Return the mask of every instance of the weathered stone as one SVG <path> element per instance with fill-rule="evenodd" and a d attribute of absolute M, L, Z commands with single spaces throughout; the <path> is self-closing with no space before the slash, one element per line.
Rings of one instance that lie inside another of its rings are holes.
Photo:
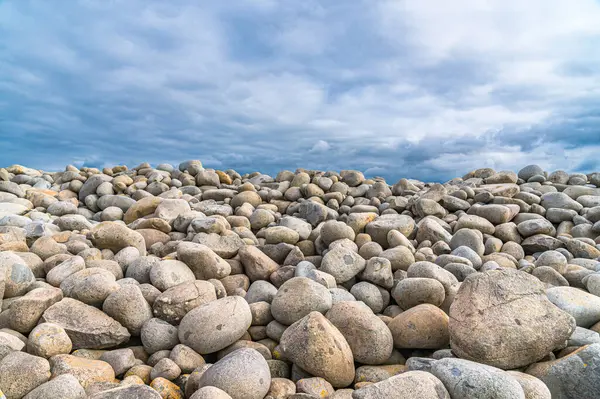
<path fill-rule="evenodd" d="M 131 335 L 135 336 L 139 336 L 141 329 L 145 322 L 151 319 L 153 315 L 152 309 L 145 299 L 138 285 L 128 284 L 121 287 L 109 295 L 104 302 L 102 308 L 105 313 L 113 318 L 128 330 Z"/>
<path fill-rule="evenodd" d="M 331 294 L 326 287 L 306 277 L 294 277 L 286 282 L 280 287 L 271 304 L 271 312 L 276 320 L 281 323 L 286 325 L 290 325 L 303 318 L 310 313 L 314 311 L 325 313 L 332 307 L 332 298 Z"/>
<path fill-rule="evenodd" d="M 448 323 L 448 316 L 439 308 L 430 304 L 422 304 L 411 308 L 396 316 L 388 325 L 394 340 L 394 346 L 398 348 L 433 349 L 441 349 L 447 346 L 449 342 Z"/>
<path fill-rule="evenodd" d="M 252 322 L 252 314 L 246 301 L 242 297 L 234 296 L 220 299 L 206 303 L 195 308 L 185 315 L 181 321 L 178 332 L 180 341 L 200 354 L 214 353 L 230 345 L 242 337 Z"/>
<path fill-rule="evenodd" d="M 243 348 L 245 349 L 239 349 L 229 354 L 207 369 L 202 375 L 198 384 L 199 388 L 206 386 L 213 386 L 219 388 L 225 392 L 233 399 L 260 399 L 264 398 L 268 391 L 271 383 L 271 376 L 268 364 L 260 353 L 253 349 Z"/>
<path fill-rule="evenodd" d="M 8 354 L 0 360 L 0 384 L 1 390 L 7 399 L 20 399 L 37 387 L 50 379 L 50 363 L 45 359 L 22 352 L 15 351 Z"/>
<path fill-rule="evenodd" d="M 99 392 L 89 396 L 89 399 L 154 399 L 169 398 L 178 399 L 182 396 L 177 396 L 177 394 L 169 396 L 161 396 L 160 392 L 153 388 L 145 385 L 139 385 L 126 385 L 113 388 Z"/>
<path fill-rule="evenodd" d="M 103 353 L 99 360 L 106 362 L 113 368 L 115 375 L 119 376 L 124 374 L 128 370 L 135 365 L 135 358 L 134 354 L 132 350 L 128 348 L 120 349 L 109 351 Z"/>
<path fill-rule="evenodd" d="M 124 223 L 129 224 L 136 220 L 148 215 L 150 215 L 154 213 L 157 207 L 162 201 L 164 199 L 157 197 L 152 196 L 143 198 L 138 201 L 127 209 L 124 216 Z"/>
<path fill-rule="evenodd" d="M 388 247 L 387 235 L 390 230 L 396 230 L 409 237 L 415 228 L 415 223 L 413 219 L 405 215 L 383 215 L 367 224 L 364 231 L 371 236 L 374 241 L 378 243 L 384 248 Z"/>
<path fill-rule="evenodd" d="M 463 282 L 450 309 L 450 341 L 453 351 L 460 357 L 504 369 L 512 369 L 524 366 L 539 360 L 563 344 L 569 338 L 575 327 L 573 318 L 556 308 L 544 295 L 544 286 L 535 278 L 525 273 L 512 270 L 498 270 L 471 275 Z"/>
<path fill-rule="evenodd" d="M 393 349 L 393 339 L 389 329 L 381 319 L 380 319 L 367 307 L 363 303 L 355 301 L 345 301 L 334 304 L 326 314 L 327 319 L 341 332 L 351 348 L 355 362 L 366 364 L 383 364 L 390 356 Z"/>
<path fill-rule="evenodd" d="M 181 242 L 177 248 L 177 254 L 179 259 L 188 265 L 197 279 L 205 280 L 213 278 L 218 279 L 228 276 L 231 272 L 231 268 L 229 264 L 206 245 L 187 242 Z"/>
<path fill-rule="evenodd" d="M 86 399 L 86 395 L 85 391 L 75 376 L 68 374 L 62 374 L 43 384 L 38 386 L 27 394 L 23 399 L 49 399 L 53 398 L 70 399 Z"/>
<path fill-rule="evenodd" d="M 16 351 L 21 351 L 25 346 L 25 342 L 13 335 L 7 332 L 0 331 L 0 360 L 10 353 Z"/>
<path fill-rule="evenodd" d="M 212 284 L 206 281 L 195 280 L 195 281 L 185 282 L 170 288 L 158 296 L 155 300 L 153 306 L 154 315 L 164 320 L 177 325 L 181 319 L 191 310 L 201 305 L 217 299 L 215 288 Z"/>
<path fill-rule="evenodd" d="M 440 380 L 431 374 L 423 371 L 409 371 L 373 384 L 365 386 L 353 392 L 351 398 L 354 399 L 377 399 L 381 398 L 396 399 L 412 398 L 433 399 L 450 399 L 450 395 Z"/>
<path fill-rule="evenodd" d="M 162 291 L 164 291 L 185 282 L 195 281 L 196 278 L 194 274 L 186 264 L 177 260 L 163 260 L 153 265 L 150 271 L 149 276 L 151 283 L 157 288 Z"/>
<path fill-rule="evenodd" d="M 593 397 L 600 388 L 600 344 L 593 344 L 582 347 L 563 357 L 555 360 L 544 362 L 534 364 L 527 368 L 526 373 L 535 376 L 544 382 L 550 391 L 553 398 L 567 398 L 571 399 L 589 397 Z"/>
<path fill-rule="evenodd" d="M 65 298 L 51 306 L 42 314 L 41 321 L 44 322 L 54 323 L 64 328 L 72 342 L 73 349 L 85 348 L 94 349 L 99 349 L 112 347 L 120 344 L 128 340 L 130 335 L 126 328 L 118 322 L 96 308 L 70 298 Z"/>
<path fill-rule="evenodd" d="M 109 249 L 115 252 L 127 247 L 136 247 L 142 256 L 146 255 L 146 245 L 143 236 L 134 230 L 132 230 L 121 224 L 114 222 L 103 222 L 93 227 L 90 233 L 90 239 L 95 246 L 100 249 Z"/>
<path fill-rule="evenodd" d="M 355 252 L 347 248 L 341 246 L 337 246 L 326 253 L 321 263 L 320 270 L 333 276 L 337 283 L 343 283 L 351 279 L 359 273 L 363 271 L 366 266 L 366 261 L 359 255 Z"/>
<path fill-rule="evenodd" d="M 517 379 L 501 369 L 463 359 L 446 358 L 435 361 L 430 372 L 440 380 L 441 380 L 452 398 L 526 399 L 523 390 Z"/>
<path fill-rule="evenodd" d="M 439 219 L 436 220 L 430 217 L 426 217 L 419 222 L 418 227 L 417 233 L 415 239 L 420 243 L 425 241 L 429 241 L 434 244 L 440 241 L 444 242 L 449 244 L 453 235 L 443 227 L 438 221 Z"/>
<path fill-rule="evenodd" d="M 10 327 L 15 330 L 22 333 L 28 333 L 33 329 L 46 309 L 63 298 L 63 294 L 60 289 L 52 288 L 36 288 L 11 303 L 10 307 L 12 314 L 10 321 Z"/>
<path fill-rule="evenodd" d="M 575 319 L 577 326 L 587 328 L 600 321 L 600 297 L 595 296 L 584 291 L 573 287 L 553 287 L 546 290 L 547 297 L 554 305 L 571 315 Z"/>
<path fill-rule="evenodd" d="M 250 278 L 250 281 L 263 280 L 268 280 L 269 276 L 279 268 L 279 265 L 260 250 L 254 246 L 245 246 L 239 249 L 238 254 L 243 265 L 247 276 Z"/>
<path fill-rule="evenodd" d="M 445 293 L 444 286 L 437 280 L 429 278 L 408 278 L 399 282 L 393 290 L 391 294 L 394 299 L 402 309 L 409 309 L 418 305 L 428 303 L 439 307 L 443 302 L 445 298 Z"/>
<path fill-rule="evenodd" d="M 88 359 L 67 354 L 55 355 L 50 360 L 52 378 L 65 374 L 70 374 L 76 377 L 80 384 L 85 388 L 97 382 L 112 382 L 115 378 L 114 371 L 110 365 L 104 361 Z"/>
<path fill-rule="evenodd" d="M 52 323 L 41 323 L 34 328 L 29 335 L 27 343 L 27 352 L 33 355 L 45 358 L 50 358 L 55 355 L 62 354 L 69 354 L 72 349 L 72 344 L 71 340 L 64 329 L 59 325 Z"/>
<path fill-rule="evenodd" d="M 178 332 L 178 328 L 172 325 L 167 322 L 157 318 L 152 318 L 145 323 L 142 327 L 140 335 L 144 350 L 149 354 L 154 354 L 161 351 L 167 351 L 173 348 L 179 343 Z"/>
<path fill-rule="evenodd" d="M 232 397 L 226 392 L 216 387 L 212 386 L 205 386 L 194 392 L 190 399 L 232 399 Z"/>
<path fill-rule="evenodd" d="M 236 255 L 241 247 L 245 245 L 241 238 L 235 233 L 227 235 L 220 235 L 213 233 L 208 234 L 204 233 L 199 233 L 194 236 L 193 242 L 203 244 L 210 248 L 212 250 L 218 255 L 226 259 L 231 259 Z"/>
<path fill-rule="evenodd" d="M 171 351 L 169 358 L 175 362 L 179 367 L 183 373 L 191 373 L 195 369 L 204 365 L 205 361 L 203 357 L 191 348 L 187 346 L 182 344 L 177 344 Z"/>
<path fill-rule="evenodd" d="M 315 376 L 323 377 L 335 387 L 345 387 L 352 383 L 355 374 L 352 351 L 344 337 L 334 325 L 329 322 L 320 312 L 312 312 L 286 329 L 281 338 L 280 346 L 286 359 Z"/>

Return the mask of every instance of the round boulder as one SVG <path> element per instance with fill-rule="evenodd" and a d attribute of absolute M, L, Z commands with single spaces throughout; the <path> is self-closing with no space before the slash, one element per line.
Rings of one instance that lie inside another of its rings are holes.
<path fill-rule="evenodd" d="M 182 318 L 179 328 L 179 340 L 184 344 L 190 347 L 200 354 L 206 354 L 216 352 L 232 344 L 242 337 L 250 326 L 252 321 L 252 316 L 249 304 L 240 296 L 230 296 L 206 303 L 193 309 Z"/>
<path fill-rule="evenodd" d="M 575 328 L 575 320 L 550 302 L 544 292 L 544 285 L 536 278 L 526 273 L 507 269 L 505 270 L 493 270 L 468 276 L 462 284 L 450 308 L 450 340 L 453 353 L 462 358 L 504 369 L 514 369 L 533 363 L 564 344 Z"/>

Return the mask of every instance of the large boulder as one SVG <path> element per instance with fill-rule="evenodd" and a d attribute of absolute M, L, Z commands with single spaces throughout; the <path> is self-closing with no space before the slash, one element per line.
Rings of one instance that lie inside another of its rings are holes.
<path fill-rule="evenodd" d="M 450 308 L 450 341 L 453 352 L 460 357 L 504 369 L 512 369 L 524 366 L 539 360 L 564 344 L 575 328 L 575 320 L 567 313 L 562 311 L 552 304 L 546 297 L 543 284 L 536 278 L 526 273 L 508 269 L 506 270 L 495 270 L 469 275 L 462 284 Z"/>

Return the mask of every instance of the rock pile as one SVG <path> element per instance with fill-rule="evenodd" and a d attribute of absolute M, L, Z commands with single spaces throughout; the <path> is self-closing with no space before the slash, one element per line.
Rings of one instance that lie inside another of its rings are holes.
<path fill-rule="evenodd" d="M 479 169 L 440 185 L 404 179 L 390 186 L 381 178 L 366 179 L 361 172 L 281 171 L 276 177 L 207 169 L 196 159 L 174 167 L 168 164 L 98 169 L 68 166 L 63 172 L 51 173 L 15 165 L 0 170 L 0 397 L 33 399 L 128 398 L 252 399 L 307 398 L 356 399 L 397 398 L 600 398 L 600 174 L 549 173 L 534 164 L 515 172 Z"/>

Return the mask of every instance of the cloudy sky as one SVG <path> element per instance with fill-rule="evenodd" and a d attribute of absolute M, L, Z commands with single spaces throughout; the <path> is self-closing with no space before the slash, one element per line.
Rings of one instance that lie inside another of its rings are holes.
<path fill-rule="evenodd" d="M 188 159 L 200 159 L 207 167 L 271 173 L 299 167 L 328 170 L 357 169 L 393 180 L 406 176 L 430 181 L 448 179 L 478 167 L 517 170 L 526 164 L 538 163 L 548 170 L 589 171 L 600 170 L 600 0 L 308 0 L 298 1 L 276 0 L 0 0 L 0 167 L 16 163 L 58 171 L 68 164 L 96 166 L 169 162 L 175 164 Z"/>

